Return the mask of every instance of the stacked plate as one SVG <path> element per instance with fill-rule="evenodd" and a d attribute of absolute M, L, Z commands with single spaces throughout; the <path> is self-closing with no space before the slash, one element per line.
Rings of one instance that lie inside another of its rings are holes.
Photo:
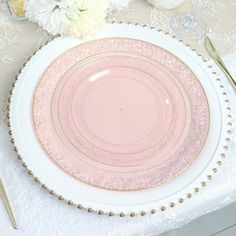
<path fill-rule="evenodd" d="M 165 34 L 146 27 L 123 24 L 109 24 L 91 40 L 82 40 L 71 38 L 57 38 L 37 52 L 22 71 L 13 91 L 10 110 L 10 120 L 12 132 L 19 153 L 28 167 L 48 188 L 76 205 L 102 212 L 125 213 L 151 211 L 171 202 L 175 202 L 189 188 L 193 188 L 209 170 L 222 152 L 227 132 L 226 123 L 225 94 L 219 91 L 215 79 L 200 57 L 177 40 Z"/>

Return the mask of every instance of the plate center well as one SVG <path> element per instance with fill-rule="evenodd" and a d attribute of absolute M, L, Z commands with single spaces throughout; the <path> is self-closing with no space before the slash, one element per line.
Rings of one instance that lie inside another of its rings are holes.
<path fill-rule="evenodd" d="M 163 119 L 167 109 L 172 109 L 168 95 L 163 88 L 159 85 L 159 93 L 154 92 L 150 85 L 141 82 L 142 79 L 150 80 L 148 75 L 138 70 L 119 67 L 120 68 L 113 67 L 91 75 L 87 79 L 76 91 L 72 103 L 72 114 L 75 126 L 91 143 L 97 143 L 98 139 L 102 146 L 107 145 L 117 146 L 120 152 L 125 152 L 126 148 L 135 150 L 135 147 L 151 137 L 154 131 L 158 132 L 161 137 L 162 128 L 168 129 L 169 125 L 168 119 Z M 80 93 L 83 88 L 86 88 L 86 93 Z"/>

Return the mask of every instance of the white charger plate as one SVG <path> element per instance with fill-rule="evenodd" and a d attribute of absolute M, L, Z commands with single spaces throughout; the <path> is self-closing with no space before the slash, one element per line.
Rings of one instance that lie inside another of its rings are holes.
<path fill-rule="evenodd" d="M 206 142 L 198 158 L 191 167 L 172 180 L 162 185 L 148 189 L 136 191 L 111 191 L 94 187 L 79 181 L 69 175 L 59 168 L 50 160 L 42 149 L 36 137 L 32 123 L 32 101 L 36 85 L 44 72 L 51 63 L 61 54 L 79 44 L 87 41 L 91 39 L 82 39 L 60 37 L 52 41 L 36 53 L 26 65 L 21 72 L 16 83 L 14 88 L 10 106 L 10 123 L 15 145 L 27 166 L 40 181 L 46 185 L 48 189 L 52 190 L 59 195 L 70 202 L 88 209 L 98 211 L 129 214 L 132 212 L 149 212 L 155 209 L 160 209 L 172 202 L 177 203 L 180 198 L 186 198 L 186 194 L 193 191 L 198 186 L 210 175 L 220 157 L 224 157 L 224 150 L 227 146 L 226 140 L 230 132 L 227 125 L 230 111 L 229 104 L 227 100 L 227 93 L 223 91 L 216 79 L 216 77 L 199 56 L 188 47 L 174 38 L 172 38 L 167 34 L 146 27 L 128 24 L 107 24 L 102 31 L 97 34 L 93 39 L 107 38 L 112 37 L 119 37 L 137 39 L 149 42 L 157 45 L 169 51 L 178 57 L 187 65 L 188 65 L 199 79 L 206 93 L 208 100 L 211 118 L 209 132 Z"/>

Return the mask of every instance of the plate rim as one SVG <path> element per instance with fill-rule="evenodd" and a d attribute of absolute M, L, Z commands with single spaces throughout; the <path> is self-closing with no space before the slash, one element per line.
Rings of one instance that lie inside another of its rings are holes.
<path fill-rule="evenodd" d="M 107 190 L 116 191 L 139 191 L 151 188 L 157 187 L 170 181 L 179 175 L 184 171 L 191 167 L 201 152 L 207 140 L 208 135 L 210 127 L 210 108 L 207 96 L 201 83 L 197 78 L 197 77 L 188 65 L 187 65 L 179 58 L 171 52 L 164 48 L 158 46 L 157 52 L 159 50 L 167 56 L 172 56 L 183 66 L 190 71 L 191 79 L 192 83 L 195 84 L 195 81 L 199 86 L 199 91 L 201 91 L 201 99 L 204 103 L 204 107 L 207 108 L 206 114 L 207 120 L 205 127 L 203 138 L 201 141 L 201 146 L 196 149 L 197 154 L 191 155 L 191 160 L 188 161 L 188 163 L 184 163 L 184 167 L 175 172 L 175 166 L 171 166 L 169 171 L 174 173 L 166 178 L 161 180 L 156 183 L 151 184 L 145 187 L 138 187 L 126 189 L 127 188 L 120 189 L 117 187 L 113 187 L 107 188 L 98 184 L 99 183 L 94 184 L 79 177 L 74 175 L 72 169 L 71 171 L 64 168 L 64 166 L 57 162 L 54 157 L 49 155 L 48 148 L 44 147 L 41 139 L 38 134 L 34 117 L 34 115 L 32 119 L 36 137 L 42 148 L 50 159 L 60 168 L 73 177 L 78 180 L 92 186 L 103 189 Z M 35 93 L 37 94 L 37 90 L 41 87 L 40 91 L 42 92 L 46 90 L 41 88 L 44 87 L 46 74 L 48 74 L 52 65 L 54 67 L 58 66 L 62 56 L 72 55 L 74 49 L 78 48 L 78 45 L 84 46 L 88 42 L 82 42 L 82 43 L 72 47 L 65 52 L 67 53 L 62 53 L 61 56 L 55 58 L 47 68 L 39 79 L 35 87 L 35 92 L 33 95 L 32 108 L 33 114 L 38 112 L 35 109 Z M 72 73 L 69 74 L 72 76 L 76 68 L 80 68 L 80 62 L 82 62 L 82 67 L 87 59 L 87 50 L 86 52 L 86 57 L 84 57 L 82 52 L 81 59 L 76 61 L 77 62 L 73 62 L 71 68 L 70 66 L 64 71 L 58 75 L 54 75 L 58 78 L 53 85 L 54 90 L 50 91 L 50 96 L 52 93 L 52 99 L 60 81 L 59 77 L 66 74 L 72 69 Z M 139 57 L 137 52 L 129 52 L 125 55 L 126 49 L 119 55 L 119 51 L 111 49 L 113 54 L 121 56 L 136 56 L 137 59 L 140 60 L 144 58 L 145 62 L 151 63 L 154 69 L 155 62 L 160 64 L 160 68 L 164 70 L 168 70 L 168 67 L 163 69 L 164 66 L 154 58 L 150 58 L 142 53 Z M 196 123 L 192 125 L 195 116 L 199 116 L 198 112 L 190 108 L 190 113 L 191 123 L 187 133 L 181 147 L 188 146 L 187 149 L 191 148 L 190 147 L 188 138 L 189 136 L 190 130 L 196 129 Z M 184 84 L 180 89 L 179 87 L 184 81 L 176 81 L 174 74 L 177 69 L 176 70 L 165 73 L 175 78 L 175 80 L 173 83 L 179 90 L 184 90 L 189 100 L 189 103 L 192 104 L 197 99 L 191 97 L 191 92 L 187 92 L 187 88 Z M 90 44 L 89 47 L 94 43 L 99 45 L 99 47 L 104 44 L 103 40 L 105 40 L 105 43 L 109 42 L 113 44 L 113 40 L 116 42 L 122 38 L 114 37 L 111 38 L 102 38 L 89 41 Z M 167 159 L 156 166 L 156 172 L 160 169 L 158 166 L 166 165 L 174 161 L 176 154 L 180 150 L 178 150 Z M 144 46 L 147 42 L 148 47 L 154 47 L 155 44 L 141 40 L 133 39 L 124 37 L 125 42 L 136 41 Z M 89 62 L 94 54 L 96 58 L 98 54 L 102 59 L 107 58 L 103 55 L 103 51 L 98 53 L 92 51 L 89 55 Z M 184 103 L 186 108 L 186 102 L 183 94 L 181 94 Z M 194 92 L 194 88 L 195 87 L 191 86 L 190 90 Z M 44 112 L 44 114 L 48 121 L 50 119 Z M 36 106 L 39 112 L 40 106 Z M 83 156 L 87 156 L 82 150 Z M 106 54 L 111 54 L 109 50 Z M 45 102 L 45 97 L 41 99 Z M 44 117 L 43 115 L 38 115 L 42 118 Z M 160 84 L 162 82 L 157 79 Z M 120 46 L 116 47 L 120 49 Z M 153 169 L 150 166 L 149 169 Z M 105 170 L 101 168 L 103 172 Z M 143 170 L 139 172 L 145 172 Z M 68 80 L 63 80 L 64 82 Z M 171 94 L 171 91 L 168 92 Z M 186 126 L 183 128 L 186 129 Z M 50 78 L 48 78 L 51 82 Z M 49 114 L 49 110 L 47 113 Z M 51 113 L 52 116 L 52 110 Z"/>

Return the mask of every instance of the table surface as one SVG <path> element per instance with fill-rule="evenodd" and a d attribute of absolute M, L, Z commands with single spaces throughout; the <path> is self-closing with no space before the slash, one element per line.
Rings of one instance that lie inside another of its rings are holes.
<path fill-rule="evenodd" d="M 21 236 L 36 235 L 74 235 L 79 232 L 82 235 L 154 235 L 182 225 L 201 215 L 219 208 L 236 200 L 236 188 L 232 182 L 236 175 L 236 160 L 232 159 L 226 160 L 222 169 L 212 183 L 191 202 L 175 212 L 168 212 L 159 219 L 154 219 L 149 216 L 141 217 L 134 217 L 132 220 L 128 219 L 98 217 L 68 206 L 63 202 L 59 201 L 53 196 L 49 195 L 46 191 L 42 191 L 39 185 L 35 185 L 33 179 L 29 177 L 19 161 L 16 160 L 16 154 L 12 151 L 12 147 L 9 142 L 8 131 L 6 125 L 6 109 L 9 92 L 12 83 L 19 70 L 32 53 L 52 38 L 49 34 L 42 30 L 36 25 L 26 21 L 16 21 L 10 16 L 5 0 L 0 2 L 0 69 L 1 73 L 0 80 L 0 131 L 1 135 L 0 144 L 0 166 L 1 164 L 0 173 L 12 204 L 19 226 L 19 230 L 15 231 L 11 228 L 8 218 L 1 202 L 0 205 L 0 235 L 6 236 L 11 235 Z M 195 9 L 200 16 L 204 19 L 207 24 L 210 36 L 213 40 L 222 55 L 231 54 L 236 52 L 236 2 L 233 0 L 204 0 L 201 8 Z M 191 9 L 188 1 L 177 9 L 167 11 L 155 9 L 143 0 L 136 0 L 131 2 L 130 7 L 121 11 L 113 11 L 109 14 L 108 21 L 112 20 L 145 24 L 170 32 L 169 25 L 169 20 L 175 13 Z M 226 56 L 225 59 L 228 65 L 236 77 L 236 56 Z M 202 43 L 185 41 L 207 57 Z M 231 99 L 236 99 L 233 94 Z M 192 204 L 198 207 L 192 208 Z M 178 219 L 174 221 L 176 215 Z M 232 156 L 234 151 L 232 147 Z"/>

